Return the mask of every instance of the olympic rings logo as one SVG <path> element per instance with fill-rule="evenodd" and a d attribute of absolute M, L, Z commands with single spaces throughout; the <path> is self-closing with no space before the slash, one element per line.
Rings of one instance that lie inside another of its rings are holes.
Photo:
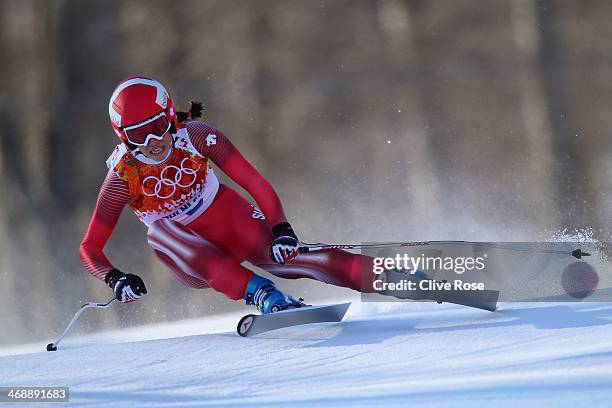
<path fill-rule="evenodd" d="M 168 165 L 160 173 L 159 178 L 155 176 L 149 176 L 144 179 L 142 185 L 142 190 L 145 195 L 150 197 L 154 196 L 161 199 L 165 199 L 173 196 L 178 186 L 183 188 L 192 186 L 196 182 L 197 178 L 196 175 L 201 166 L 195 169 L 185 167 L 185 163 L 188 159 L 195 164 L 198 164 L 190 158 L 184 158 L 180 164 L 180 168 L 174 165 Z M 172 187 L 171 192 L 166 195 L 159 195 L 164 186 Z M 154 182 L 153 189 L 148 191 L 144 188 L 147 184 L 151 185 L 150 180 Z M 176 170 L 174 177 L 166 177 L 171 169 Z M 183 179 L 184 177 L 193 176 L 193 178 L 189 183 L 185 183 Z"/>

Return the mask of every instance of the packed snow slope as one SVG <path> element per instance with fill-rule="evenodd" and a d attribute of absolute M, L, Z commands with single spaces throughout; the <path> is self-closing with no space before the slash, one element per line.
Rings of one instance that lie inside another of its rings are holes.
<path fill-rule="evenodd" d="M 523 303 L 501 304 L 498 312 L 492 313 L 454 305 L 427 303 L 361 303 L 356 299 L 342 324 L 322 324 L 279 330 L 251 338 L 240 338 L 234 330 L 238 315 L 139 328 L 78 338 L 68 337 L 57 352 L 43 352 L 46 343 L 0 350 L 0 386 L 70 386 L 70 407 L 116 406 L 137 407 L 379 407 L 394 406 L 437 407 L 442 406 L 481 407 L 610 407 L 612 402 L 612 303 Z"/>

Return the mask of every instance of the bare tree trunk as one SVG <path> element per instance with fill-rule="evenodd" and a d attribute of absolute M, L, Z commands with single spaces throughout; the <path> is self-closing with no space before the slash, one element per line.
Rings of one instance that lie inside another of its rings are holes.
<path fill-rule="evenodd" d="M 392 173 L 398 172 L 403 175 L 402 180 L 393 184 L 398 193 L 389 197 L 394 208 L 406 208 L 402 213 L 403 219 L 394 220 L 405 227 L 409 225 L 418 232 L 415 236 L 434 236 L 436 227 L 440 222 L 440 204 L 442 200 L 439 183 L 436 177 L 435 164 L 432 159 L 431 146 L 428 140 L 422 99 L 419 98 L 418 85 L 421 81 L 418 56 L 414 39 L 417 34 L 413 18 L 405 2 L 398 1 L 380 1 L 378 13 L 380 27 L 384 34 L 386 41 L 384 45 L 386 54 L 391 56 L 387 63 L 391 71 L 401 73 L 395 82 L 389 84 L 390 96 L 387 102 L 393 109 L 396 120 L 396 128 L 389 136 L 387 148 L 382 147 L 373 151 L 374 161 L 388 166 Z"/>
<path fill-rule="evenodd" d="M 537 4 L 536 0 L 514 0 L 509 2 L 511 9 L 513 35 L 519 67 L 517 74 L 517 82 L 520 93 L 520 114 L 525 128 L 524 133 L 527 145 L 527 157 L 526 164 L 529 168 L 532 183 L 539 191 L 540 196 L 538 212 L 541 223 L 551 229 L 557 229 L 559 211 L 546 211 L 554 207 L 556 190 L 554 180 L 554 153 L 552 149 L 553 140 L 548 107 L 542 84 L 542 78 L 538 70 L 538 53 L 541 42 L 536 13 Z"/>
<path fill-rule="evenodd" d="M 49 181 L 51 162 L 49 153 L 52 142 L 49 132 L 49 80 L 47 68 L 52 51 L 48 40 L 49 20 L 49 8 L 36 1 L 16 1 L 3 4 L 11 12 L 3 13 L 1 29 L 5 60 L 2 64 L 5 70 L 1 86 L 7 94 L 6 101 L 10 101 L 10 106 L 4 106 L 2 142 L 10 154 L 3 156 L 2 180 L 3 204 L 5 227 L 9 235 L 7 244 L 8 272 L 15 275 L 8 299 L 9 302 L 31 293 L 45 294 L 49 288 L 55 288 L 53 254 L 46 232 L 51 213 L 50 209 L 51 199 Z M 35 302 L 30 302 L 19 318 L 31 322 L 26 331 L 39 333 L 48 329 L 55 323 L 54 316 L 49 316 L 47 311 L 55 308 L 56 300 L 55 296 L 37 296 Z"/>
<path fill-rule="evenodd" d="M 556 159 L 556 170 L 552 179 L 556 182 L 558 211 L 561 216 L 561 225 L 571 230 L 580 229 L 587 229 L 595 225 L 594 220 L 595 215 L 591 207 L 595 199 L 589 180 L 588 167 L 588 144 L 579 136 L 580 131 L 575 124 L 575 117 L 571 107 L 571 84 L 573 73 L 571 69 L 569 52 L 567 48 L 562 27 L 564 23 L 559 14 L 566 3 L 552 0 L 537 0 L 536 6 L 540 40 L 539 57 L 539 68 L 543 75 L 544 88 L 553 136 L 553 143 Z"/>

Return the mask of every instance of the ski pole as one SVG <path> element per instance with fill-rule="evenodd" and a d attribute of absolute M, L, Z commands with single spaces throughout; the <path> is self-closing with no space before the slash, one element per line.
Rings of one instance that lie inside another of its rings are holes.
<path fill-rule="evenodd" d="M 65 336 L 79 317 L 83 311 L 89 308 L 97 308 L 102 309 L 107 308 L 113 304 L 117 299 L 112 297 L 108 302 L 104 303 L 98 302 L 88 302 L 81 306 L 76 312 L 74 316 L 67 326 L 64 331 L 58 339 L 53 343 L 49 343 L 47 346 L 47 351 L 57 351 L 57 346 Z"/>
<path fill-rule="evenodd" d="M 301 243 L 299 249 L 301 253 L 311 252 L 326 249 L 347 249 L 382 248 L 405 247 L 440 245 L 449 245 L 453 244 L 477 246 L 514 251 L 536 253 L 547 253 L 565 255 L 569 255 L 579 259 L 585 256 L 590 256 L 591 254 L 583 251 L 579 248 L 571 251 L 548 249 L 539 249 L 515 247 L 509 245 L 481 242 L 459 241 L 417 241 L 413 242 L 398 242 L 371 244 L 329 244 L 319 243 L 313 244 Z"/>

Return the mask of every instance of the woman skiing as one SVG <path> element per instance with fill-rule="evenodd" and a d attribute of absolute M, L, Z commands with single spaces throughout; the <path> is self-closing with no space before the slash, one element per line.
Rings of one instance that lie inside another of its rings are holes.
<path fill-rule="evenodd" d="M 245 260 L 277 276 L 285 278 L 310 278 L 360 291 L 371 292 L 372 259 L 335 249 L 299 254 L 299 241 L 287 220 L 279 198 L 269 182 L 247 161 L 222 132 L 196 119 L 201 114 L 201 105 L 193 102 L 189 113 L 176 112 L 170 95 L 159 82 L 147 77 L 130 77 L 120 83 L 111 96 L 109 110 L 112 127 L 122 143 L 117 146 L 107 161 L 108 173 L 101 187 L 96 206 L 79 251 L 82 262 L 91 274 L 105 281 L 121 302 L 134 301 L 147 292 L 143 279 L 134 274 L 126 274 L 114 267 L 102 251 L 117 222 L 123 208 L 127 205 L 148 228 L 148 241 L 155 254 L 180 282 L 194 288 L 211 287 L 234 300 L 243 299 L 265 313 L 301 306 L 301 302 L 283 294 L 271 281 L 257 275 L 240 264 Z M 254 198 L 259 208 L 255 207 L 230 187 L 220 184 L 210 166 L 211 161 Z"/>

